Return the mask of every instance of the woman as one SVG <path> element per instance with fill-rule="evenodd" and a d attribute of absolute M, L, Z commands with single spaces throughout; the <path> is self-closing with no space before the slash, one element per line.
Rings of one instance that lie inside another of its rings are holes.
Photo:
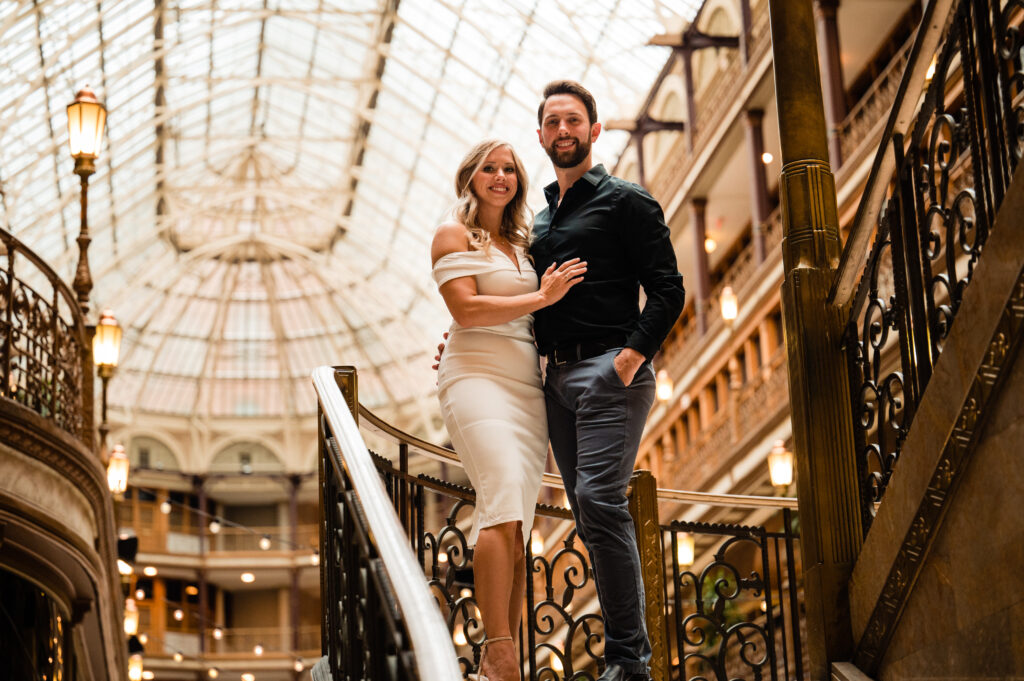
<path fill-rule="evenodd" d="M 539 280 L 526 255 L 530 232 L 526 204 L 527 180 L 520 159 L 506 142 L 486 140 L 476 145 L 459 165 L 455 181 L 457 199 L 452 220 L 438 226 L 431 247 L 433 276 L 454 320 L 438 370 L 438 393 L 445 425 L 477 494 L 475 516 L 468 543 L 475 546 L 473 563 L 476 595 L 487 637 L 480 663 L 480 677 L 489 681 L 519 681 L 519 660 L 510 634 L 519 630 L 526 578 L 524 546 L 532 525 L 534 509 L 546 459 L 548 435 L 539 363 L 532 330 L 532 312 L 560 300 L 584 275 L 587 264 L 574 259 L 548 269 Z"/>

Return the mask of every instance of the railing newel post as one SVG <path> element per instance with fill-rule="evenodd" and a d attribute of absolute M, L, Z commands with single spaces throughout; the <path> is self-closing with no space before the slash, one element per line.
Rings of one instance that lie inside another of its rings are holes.
<path fill-rule="evenodd" d="M 656 480 L 649 470 L 635 470 L 631 479 L 631 492 L 629 496 L 629 510 L 633 519 L 645 595 L 645 619 L 652 652 L 650 663 L 650 673 L 652 681 L 669 681 L 667 640 L 665 635 L 664 562 L 659 521 Z"/>

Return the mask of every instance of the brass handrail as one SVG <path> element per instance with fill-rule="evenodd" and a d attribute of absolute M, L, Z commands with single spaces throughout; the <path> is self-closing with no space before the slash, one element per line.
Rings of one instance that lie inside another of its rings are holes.
<path fill-rule="evenodd" d="M 397 602 L 407 626 L 407 634 L 414 656 L 414 662 L 419 678 L 441 681 L 455 681 L 462 678 L 451 639 L 436 602 L 423 579 L 422 570 L 410 549 L 405 533 L 335 377 L 335 370 L 327 365 L 313 370 L 313 383 L 325 420 L 341 455 L 343 465 L 359 500 L 366 524 L 372 529 L 372 539 L 383 563 Z"/>
<path fill-rule="evenodd" d="M 771 497 L 751 495 L 722 494 L 664 488 L 658 488 L 658 501 L 685 502 L 720 507 L 765 508 L 797 508 L 797 499 L 793 497 Z M 376 415 L 365 406 L 360 403 L 359 413 L 364 425 L 368 425 L 374 432 L 396 443 L 408 445 L 410 453 L 417 453 L 437 461 L 462 467 L 458 455 L 451 449 L 428 442 L 403 431 Z M 560 489 L 565 488 L 559 475 L 545 472 L 541 483 L 545 486 Z"/>

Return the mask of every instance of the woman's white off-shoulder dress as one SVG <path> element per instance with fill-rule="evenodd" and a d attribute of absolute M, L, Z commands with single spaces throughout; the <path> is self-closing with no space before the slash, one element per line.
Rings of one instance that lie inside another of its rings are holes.
<path fill-rule="evenodd" d="M 511 521 L 522 521 L 524 541 L 528 540 L 548 448 L 547 422 L 539 362 L 532 329 L 533 315 L 527 315 L 497 326 L 463 327 L 453 321 L 438 371 L 438 392 L 442 415 L 453 445 L 476 492 L 476 510 L 468 544 L 474 546 L 480 529 Z M 520 248 L 515 250 L 518 268 L 507 255 L 494 248 L 452 253 L 439 258 L 432 269 L 438 287 L 454 278 L 473 276 L 479 294 L 504 296 L 528 293 L 538 289 L 538 276 Z"/>

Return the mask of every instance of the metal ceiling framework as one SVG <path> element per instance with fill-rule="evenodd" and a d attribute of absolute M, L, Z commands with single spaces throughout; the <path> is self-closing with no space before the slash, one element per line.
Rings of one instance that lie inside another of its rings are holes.
<path fill-rule="evenodd" d="M 539 186 L 552 176 L 534 133 L 535 107 L 542 84 L 558 76 L 580 79 L 596 93 L 603 118 L 633 115 L 670 51 L 645 45 L 651 36 L 685 26 L 702 3 L 698 0 L 530 0 L 520 3 L 487 3 L 477 0 L 22 0 L 0 3 L 0 220 L 69 279 L 77 259 L 78 190 L 66 150 L 65 104 L 88 82 L 109 108 L 107 142 L 89 193 L 95 306 L 114 308 L 126 330 L 121 367 L 110 391 L 112 406 L 136 422 L 147 413 L 176 415 L 199 422 L 238 417 L 308 419 L 315 407 L 307 380 L 312 367 L 325 363 L 359 365 L 362 397 L 370 406 L 406 429 L 433 438 L 440 433 L 430 356 L 448 317 L 430 279 L 428 252 L 432 230 L 451 203 L 450 177 L 465 150 L 480 137 L 501 136 L 516 145 L 534 179 L 531 203 L 540 203 Z M 610 132 L 597 150 L 610 163 L 628 140 Z"/>

